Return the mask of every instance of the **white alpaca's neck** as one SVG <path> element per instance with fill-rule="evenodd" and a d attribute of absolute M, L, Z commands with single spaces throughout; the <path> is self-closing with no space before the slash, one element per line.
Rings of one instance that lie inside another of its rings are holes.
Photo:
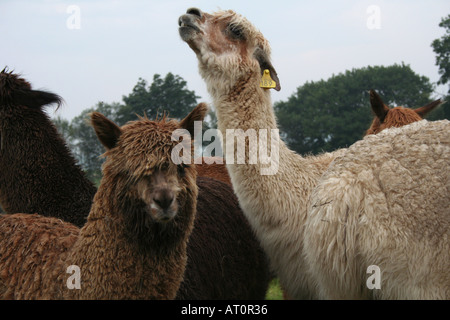
<path fill-rule="evenodd" d="M 231 164 L 227 162 L 227 167 L 233 186 L 245 215 L 251 224 L 270 259 L 272 266 L 280 276 L 282 284 L 292 298 L 307 298 L 313 296 L 311 288 L 308 282 L 302 256 L 303 226 L 305 221 L 309 195 L 331 160 L 332 156 L 323 156 L 315 158 L 302 157 L 291 150 L 279 139 L 278 148 L 278 169 L 273 175 L 262 175 L 259 164 L 248 164 L 249 152 L 246 153 L 246 164 Z M 225 85 L 221 78 L 205 77 L 210 93 L 213 97 L 217 115 L 219 129 L 222 133 L 225 147 L 227 145 L 226 130 L 235 129 L 250 130 L 277 129 L 276 118 L 273 109 L 269 91 L 259 87 L 259 73 L 257 72 L 235 81 L 233 85 Z M 292 282 L 292 274 L 297 274 L 299 283 Z"/>
<path fill-rule="evenodd" d="M 219 84 L 226 82 L 221 80 L 215 81 L 211 81 L 208 86 L 208 90 L 214 98 L 214 105 L 217 109 L 218 125 L 220 130 L 224 133 L 226 129 L 256 129 L 277 129 L 277 125 L 275 116 L 272 105 L 270 90 L 259 87 L 258 75 L 249 74 L 248 76 L 235 80 L 234 85 L 226 84 Z"/>

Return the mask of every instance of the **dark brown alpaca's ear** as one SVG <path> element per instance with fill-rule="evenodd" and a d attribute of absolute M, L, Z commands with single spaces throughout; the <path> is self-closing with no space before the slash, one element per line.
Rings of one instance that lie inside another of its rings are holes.
<path fill-rule="evenodd" d="M 375 114 L 382 124 L 390 108 L 386 106 L 382 100 L 375 90 L 371 90 L 369 91 L 370 95 L 370 101 L 372 109 Z"/>
<path fill-rule="evenodd" d="M 413 110 L 421 117 L 424 118 L 426 115 L 437 107 L 446 102 L 439 99 L 438 99 L 422 107 Z"/>
<path fill-rule="evenodd" d="M 208 111 L 208 107 L 206 103 L 200 103 L 183 119 L 181 120 L 179 124 L 180 128 L 188 130 L 192 138 L 193 136 L 194 138 L 194 121 L 203 121 L 204 117 L 205 117 Z"/>
<path fill-rule="evenodd" d="M 58 104 L 58 108 L 62 103 L 62 98 L 54 93 L 44 91 L 34 90 L 14 90 L 11 95 L 13 100 L 15 104 L 25 106 L 32 108 L 38 108 L 42 106 L 55 103 Z"/>
<path fill-rule="evenodd" d="M 108 150 L 113 148 L 116 146 L 120 136 L 122 134 L 122 130 L 113 122 L 100 113 L 96 112 L 90 113 L 91 120 L 91 124 L 94 129 L 99 140 L 104 146 Z"/>
<path fill-rule="evenodd" d="M 276 82 L 276 86 L 274 89 L 280 92 L 281 88 L 280 82 L 275 69 L 271 63 L 270 60 L 265 51 L 258 47 L 253 54 L 255 58 L 259 63 L 261 70 L 261 75 L 263 74 L 265 69 L 267 69 L 270 71 L 270 75 L 272 79 Z"/>

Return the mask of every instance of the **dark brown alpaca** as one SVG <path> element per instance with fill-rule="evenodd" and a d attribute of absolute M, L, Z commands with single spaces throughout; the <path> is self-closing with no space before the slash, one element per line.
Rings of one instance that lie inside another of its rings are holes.
<path fill-rule="evenodd" d="M 225 183 L 212 178 L 197 176 L 197 183 L 199 190 L 197 205 L 197 214 L 193 230 L 188 245 L 188 263 L 186 267 L 185 277 L 177 295 L 177 299 L 217 299 L 221 300 L 240 299 L 263 300 L 265 296 L 271 276 L 268 267 L 268 261 L 240 208 L 238 201 L 231 187 Z"/>
<path fill-rule="evenodd" d="M 86 221 L 96 189 L 77 164 L 69 149 L 42 108 L 49 104 L 61 104 L 61 99 L 58 95 L 48 92 L 36 90 L 32 90 L 31 85 L 24 79 L 15 74 L 4 69 L 0 74 L 0 205 L 6 213 L 37 213 L 59 218 L 74 224 L 79 227 L 83 226 Z"/>
<path fill-rule="evenodd" d="M 384 104 L 381 98 L 375 90 L 370 90 L 370 101 L 372 109 L 375 115 L 372 123 L 370 127 L 366 132 L 365 135 L 376 134 L 385 129 L 392 127 L 399 127 L 418 121 L 422 120 L 425 116 L 427 114 L 443 103 L 440 99 L 434 101 L 422 107 L 415 109 L 406 108 L 401 106 L 392 108 Z"/>

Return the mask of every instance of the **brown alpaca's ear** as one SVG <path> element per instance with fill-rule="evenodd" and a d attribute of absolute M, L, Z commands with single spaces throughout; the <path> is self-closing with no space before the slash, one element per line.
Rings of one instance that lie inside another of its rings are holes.
<path fill-rule="evenodd" d="M 272 79 L 276 82 L 276 87 L 274 88 L 276 91 L 280 91 L 281 87 L 280 82 L 275 69 L 270 61 L 270 60 L 268 56 L 264 50 L 258 47 L 253 54 L 255 58 L 259 63 L 261 70 L 261 75 L 263 75 L 265 69 L 267 69 L 270 71 L 270 75 Z"/>
<path fill-rule="evenodd" d="M 413 110 L 421 117 L 424 118 L 426 115 L 437 107 L 441 105 L 446 102 L 439 99 L 438 99 L 422 107 Z"/>
<path fill-rule="evenodd" d="M 382 124 L 390 108 L 386 106 L 382 100 L 375 90 L 371 90 L 369 91 L 370 95 L 370 101 L 372 109 L 375 114 Z"/>
<path fill-rule="evenodd" d="M 15 104 L 32 108 L 38 108 L 42 106 L 55 103 L 58 104 L 58 109 L 62 102 L 62 98 L 54 93 L 44 91 L 34 90 L 14 90 L 12 93 L 12 99 Z"/>
<path fill-rule="evenodd" d="M 192 138 L 193 136 L 194 138 L 194 127 L 195 121 L 203 121 L 203 120 L 206 115 L 208 111 L 208 107 L 206 103 L 199 103 L 185 118 L 181 120 L 179 124 L 180 128 L 188 130 Z"/>
<path fill-rule="evenodd" d="M 122 134 L 122 130 L 113 122 L 105 117 L 105 116 L 98 112 L 93 112 L 90 114 L 91 120 L 91 124 L 94 129 L 99 140 L 104 146 L 108 150 L 113 148 L 116 146 L 120 136 Z"/>

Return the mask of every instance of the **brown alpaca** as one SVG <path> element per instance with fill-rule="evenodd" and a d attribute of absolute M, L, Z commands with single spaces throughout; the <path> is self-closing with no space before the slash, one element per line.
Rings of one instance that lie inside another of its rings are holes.
<path fill-rule="evenodd" d="M 394 127 L 400 127 L 409 124 L 413 122 L 422 120 L 426 115 L 437 107 L 444 103 L 444 102 L 439 99 L 432 102 L 422 107 L 415 109 L 406 108 L 402 106 L 391 108 L 385 105 L 381 98 L 375 90 L 370 90 L 370 101 L 372 109 L 375 115 L 372 123 L 370 127 L 366 132 L 365 135 L 376 134 L 387 128 Z"/>
<path fill-rule="evenodd" d="M 183 277 L 187 258 L 186 245 L 194 223 L 198 190 L 196 183 L 196 172 L 194 167 L 174 164 L 171 158 L 171 151 L 178 142 L 171 140 L 171 133 L 178 128 L 193 129 L 193 121 L 202 120 L 207 109 L 202 103 L 180 122 L 163 119 L 158 122 L 143 119 L 129 123 L 120 128 L 97 112 L 91 115 L 92 124 L 99 139 L 106 148 L 106 160 L 103 167 L 103 177 L 86 224 L 81 230 L 58 219 L 26 214 L 3 215 L 0 219 L 0 290 L 3 298 L 14 299 L 174 299 Z M 66 272 L 69 266 L 79 266 L 81 289 L 68 289 L 67 282 L 69 276 Z"/>
<path fill-rule="evenodd" d="M 221 163 L 217 161 L 216 157 L 207 158 L 203 157 L 201 164 L 196 164 L 196 167 L 198 175 L 199 176 L 209 177 L 223 182 L 231 186 L 232 186 L 230 178 L 225 163 L 225 159 L 220 159 Z"/>
<path fill-rule="evenodd" d="M 77 164 L 69 149 L 44 111 L 43 106 L 54 103 L 61 104 L 61 98 L 53 93 L 42 91 L 32 90 L 30 84 L 18 75 L 4 69 L 0 74 L 0 205 L 6 213 L 38 213 L 44 215 L 50 215 L 74 224 L 79 227 L 83 226 L 86 221 L 96 189 Z"/>

